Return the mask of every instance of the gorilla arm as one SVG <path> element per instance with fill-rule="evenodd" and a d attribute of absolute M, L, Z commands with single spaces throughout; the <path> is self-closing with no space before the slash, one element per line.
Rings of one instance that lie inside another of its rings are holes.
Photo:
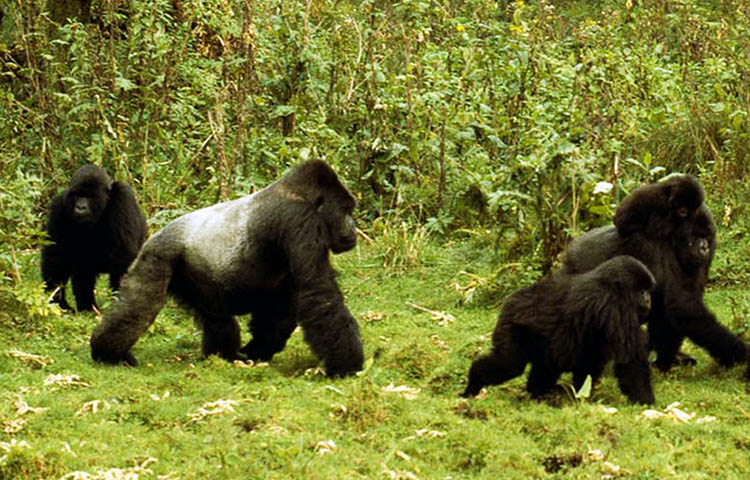
<path fill-rule="evenodd" d="M 287 245 L 287 252 L 292 276 L 296 281 L 296 299 L 297 319 L 303 330 L 304 338 L 316 355 L 323 360 L 327 375 L 331 377 L 342 376 L 361 370 L 364 362 L 364 354 L 358 324 L 346 307 L 342 293 L 335 279 L 335 272 L 329 262 L 327 245 L 318 244 L 316 230 L 325 227 L 320 222 L 312 220 L 315 216 L 307 216 L 311 219 L 302 225 L 297 240 L 304 238 L 313 240 L 306 242 L 298 242 Z M 304 233 L 305 229 L 312 229 L 308 234 Z"/>

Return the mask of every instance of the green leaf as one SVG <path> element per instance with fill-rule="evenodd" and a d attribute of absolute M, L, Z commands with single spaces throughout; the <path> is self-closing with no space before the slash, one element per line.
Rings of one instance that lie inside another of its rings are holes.
<path fill-rule="evenodd" d="M 591 394 L 592 388 L 592 377 L 588 374 L 583 384 L 579 390 L 575 394 L 575 399 L 582 400 L 589 399 Z"/>

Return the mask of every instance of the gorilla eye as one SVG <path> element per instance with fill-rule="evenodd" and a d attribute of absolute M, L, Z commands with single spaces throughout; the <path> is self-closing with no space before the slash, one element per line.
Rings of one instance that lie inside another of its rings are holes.
<path fill-rule="evenodd" d="M 688 213 L 688 209 L 686 207 L 682 207 L 677 210 L 677 213 L 679 217 L 683 218 L 687 217 Z"/>

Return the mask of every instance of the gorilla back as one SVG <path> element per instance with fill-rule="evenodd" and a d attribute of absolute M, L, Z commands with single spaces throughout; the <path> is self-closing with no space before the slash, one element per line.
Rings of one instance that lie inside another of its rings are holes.
<path fill-rule="evenodd" d="M 93 332 L 91 339 L 92 357 L 101 362 L 137 364 L 129 349 L 153 322 L 169 294 L 194 312 L 198 324 L 203 330 L 203 355 L 217 354 L 229 360 L 244 356 L 253 360 L 268 360 L 283 348 L 297 324 L 301 325 L 306 342 L 323 362 L 329 376 L 345 375 L 361 369 L 364 359 L 358 325 L 346 307 L 329 260 L 329 251 L 339 253 L 352 249 L 356 243 L 356 226 L 351 215 L 357 202 L 327 164 L 312 160 L 297 167 L 275 183 L 254 194 L 189 213 L 173 221 L 148 240 L 123 281 L 120 299 Z M 241 348 L 239 326 L 234 316 L 251 313 L 250 329 L 253 339 Z"/>

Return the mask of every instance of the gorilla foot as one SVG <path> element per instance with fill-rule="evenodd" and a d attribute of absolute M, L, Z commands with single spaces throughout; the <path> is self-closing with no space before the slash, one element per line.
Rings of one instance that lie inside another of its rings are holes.
<path fill-rule="evenodd" d="M 96 351 L 92 349 L 91 356 L 94 361 L 116 365 L 122 364 L 133 367 L 138 366 L 138 361 L 129 350 L 123 354 L 119 355 L 109 352 Z"/>
<path fill-rule="evenodd" d="M 482 388 L 482 386 L 474 385 L 469 384 L 460 396 L 464 398 L 472 398 L 479 394 Z"/>
<path fill-rule="evenodd" d="M 239 353 L 247 357 L 247 359 L 256 362 L 260 361 L 265 362 L 270 361 L 276 352 L 271 350 L 266 346 L 260 345 L 259 342 L 251 341 L 239 350 Z"/>

